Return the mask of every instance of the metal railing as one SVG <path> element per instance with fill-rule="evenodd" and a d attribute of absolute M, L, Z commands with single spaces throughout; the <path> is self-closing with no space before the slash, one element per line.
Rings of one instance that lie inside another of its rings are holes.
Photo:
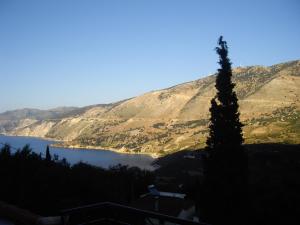
<path fill-rule="evenodd" d="M 61 212 L 62 224 L 65 225 L 90 225 L 103 224 L 108 225 L 112 224 L 117 225 L 117 224 L 128 225 L 142 225 L 167 224 L 190 225 L 209 225 L 207 224 L 183 219 L 154 212 L 139 209 L 114 203 L 108 202 L 99 203 L 65 210 Z"/>

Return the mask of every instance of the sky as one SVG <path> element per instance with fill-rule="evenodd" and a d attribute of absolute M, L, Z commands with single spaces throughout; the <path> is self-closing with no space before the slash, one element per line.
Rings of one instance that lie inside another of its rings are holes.
<path fill-rule="evenodd" d="M 17 0 L 0 0 L 0 91 L 0 112 L 22 108 L 33 108 L 46 109 L 62 106 L 82 106 L 113 102 L 139 95 L 149 91 L 165 88 L 181 83 L 197 79 L 216 72 L 218 57 L 214 50 L 219 36 L 223 35 L 229 46 L 229 56 L 234 66 L 263 65 L 267 66 L 287 61 L 300 59 L 300 0 L 294 0 L 238 0 L 234 1 L 226 0 L 92 0 Z"/>

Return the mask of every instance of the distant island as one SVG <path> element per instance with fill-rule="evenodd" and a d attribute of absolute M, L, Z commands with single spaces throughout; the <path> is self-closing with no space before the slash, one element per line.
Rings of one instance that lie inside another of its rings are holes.
<path fill-rule="evenodd" d="M 61 147 L 90 147 L 119 150 L 120 152 L 137 153 L 165 154 L 185 149 L 195 149 L 203 147 L 207 136 L 210 100 L 215 95 L 215 74 L 200 79 L 161 90 L 153 91 L 133 98 L 110 104 L 100 104 L 80 108 L 76 107 L 62 107 L 50 110 L 24 109 L 0 113 L 0 133 L 6 135 L 17 135 L 47 138 L 63 141 Z M 267 67 L 260 66 L 238 67 L 233 70 L 233 80 L 236 84 L 235 89 L 238 95 L 241 115 L 241 119 L 245 126 L 243 130 L 246 144 L 257 143 L 279 143 L 300 144 L 300 61 L 296 60 Z"/>

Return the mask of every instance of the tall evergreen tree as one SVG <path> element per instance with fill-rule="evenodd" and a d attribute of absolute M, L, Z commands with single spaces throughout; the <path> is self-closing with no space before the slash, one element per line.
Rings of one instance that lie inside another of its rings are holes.
<path fill-rule="evenodd" d="M 210 131 L 209 136 L 207 140 L 207 146 L 209 149 L 230 148 L 235 149 L 240 148 L 243 142 L 242 129 L 242 124 L 239 119 L 238 105 L 237 98 L 235 91 L 233 90 L 235 85 L 231 80 L 232 76 L 231 63 L 228 57 L 228 48 L 226 43 L 221 36 L 219 39 L 219 47 L 216 48 L 217 54 L 218 52 L 220 58 L 219 63 L 221 67 L 218 71 L 216 82 L 215 86 L 217 90 L 217 94 L 211 101 L 211 106 L 210 110 L 211 114 L 210 123 Z"/>
<path fill-rule="evenodd" d="M 234 88 L 235 84 L 232 83 L 232 76 L 231 63 L 228 57 L 228 47 L 222 36 L 218 40 L 219 47 L 216 48 L 219 58 L 220 69 L 218 69 L 215 86 L 217 91 L 216 95 L 211 101 L 209 135 L 207 139 L 207 147 L 208 157 L 205 164 L 204 196 L 202 200 L 204 205 L 203 214 L 207 221 L 213 224 L 240 224 L 243 214 L 245 199 L 247 175 L 247 161 L 243 146 L 242 124 L 239 119 L 238 105 L 237 98 Z"/>
<path fill-rule="evenodd" d="M 51 161 L 51 156 L 48 144 L 46 150 L 46 161 Z"/>

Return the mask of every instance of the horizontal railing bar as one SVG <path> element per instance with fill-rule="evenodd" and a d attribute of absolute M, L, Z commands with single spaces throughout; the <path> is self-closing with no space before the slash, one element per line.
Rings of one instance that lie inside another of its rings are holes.
<path fill-rule="evenodd" d="M 95 220 L 84 223 L 78 224 L 81 225 L 87 225 L 97 223 L 102 221 L 106 222 L 104 221 L 113 222 L 115 223 L 113 224 L 126 225 L 130 225 L 130 224 L 122 222 L 117 221 L 113 219 L 98 219 L 96 220 Z"/>
<path fill-rule="evenodd" d="M 63 215 L 70 215 L 78 213 L 86 212 L 86 211 L 104 208 L 111 210 L 113 209 L 113 212 L 116 212 L 116 210 L 124 211 L 130 214 L 136 214 L 143 217 L 144 218 L 155 218 L 166 221 L 187 225 L 209 225 L 205 223 L 182 219 L 180 218 L 162 214 L 155 212 L 139 209 L 128 206 L 125 206 L 120 204 L 109 202 L 104 202 L 102 203 L 98 203 L 85 206 L 78 207 L 61 211 L 62 216 Z"/>

